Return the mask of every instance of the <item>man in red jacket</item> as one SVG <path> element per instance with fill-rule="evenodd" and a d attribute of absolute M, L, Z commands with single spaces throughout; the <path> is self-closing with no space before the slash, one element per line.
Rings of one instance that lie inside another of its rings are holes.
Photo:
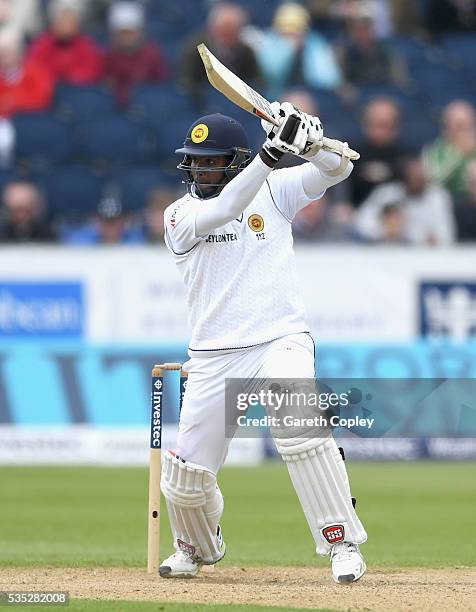
<path fill-rule="evenodd" d="M 0 34 L 0 117 L 9 117 L 18 112 L 25 112 L 46 110 L 50 105 L 53 94 L 53 82 L 49 72 L 43 65 L 32 59 L 25 60 L 23 56 L 21 39 L 18 33 L 13 30 L 2 30 Z"/>
<path fill-rule="evenodd" d="M 112 5 L 109 15 L 109 26 L 111 34 L 111 46 L 105 57 L 105 77 L 111 85 L 115 91 L 119 105 L 127 107 L 131 89 L 134 85 L 161 81 L 167 79 L 167 68 L 161 50 L 155 43 L 145 40 L 143 31 L 145 23 L 144 9 L 138 2 L 122 1 Z"/>
<path fill-rule="evenodd" d="M 97 45 L 85 34 L 81 30 L 81 3 L 77 0 L 53 0 L 49 7 L 49 29 L 35 40 L 31 48 L 30 57 L 41 62 L 47 66 L 56 80 L 75 85 L 81 85 L 94 83 L 101 79 L 103 71 L 103 61 L 101 52 Z"/>

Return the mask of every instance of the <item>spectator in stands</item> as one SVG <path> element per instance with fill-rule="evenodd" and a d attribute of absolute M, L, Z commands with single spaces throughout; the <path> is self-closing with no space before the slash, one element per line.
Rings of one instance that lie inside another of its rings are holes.
<path fill-rule="evenodd" d="M 454 208 L 456 221 L 458 242 L 476 242 L 476 158 L 467 164 L 465 173 L 466 185 L 465 192 L 459 195 L 456 199 Z"/>
<path fill-rule="evenodd" d="M 348 189 L 348 198 L 354 208 L 358 208 L 376 186 L 395 181 L 397 177 L 398 162 L 403 158 L 404 151 L 398 142 L 400 123 L 400 112 L 396 102 L 386 98 L 376 98 L 369 103 L 364 111 L 363 120 L 364 141 L 357 147 L 362 157 L 355 166 L 354 171 L 346 182 Z"/>
<path fill-rule="evenodd" d="M 390 85 L 402 88 L 407 85 L 407 76 L 403 58 L 384 41 L 378 39 L 374 23 L 374 14 L 364 5 L 348 23 L 348 31 L 349 41 L 342 50 L 341 60 L 346 83 L 348 96 L 355 95 L 354 89 L 367 86 L 382 85 Z"/>
<path fill-rule="evenodd" d="M 130 217 L 123 209 L 119 192 L 115 186 L 110 186 L 106 191 L 98 206 L 96 214 L 91 221 L 78 229 L 68 229 L 63 233 L 62 241 L 72 245 L 97 245 L 101 244 L 105 245 L 120 244 L 137 244 L 142 242 L 142 235 L 132 225 Z"/>
<path fill-rule="evenodd" d="M 38 33 L 42 28 L 42 20 L 40 11 L 39 0 L 0 0 L 0 30 L 5 27 L 14 29 L 19 33 L 22 39 L 26 38 L 30 38 Z"/>
<path fill-rule="evenodd" d="M 379 229 L 378 233 L 380 237 L 376 242 L 389 245 L 407 244 L 405 236 L 405 217 L 401 205 L 397 204 L 386 204 L 380 212 L 378 220 L 379 225 Z"/>
<path fill-rule="evenodd" d="M 0 31 L 0 117 L 9 117 L 19 112 L 38 111 L 47 109 L 51 104 L 53 93 L 53 82 L 49 72 L 43 65 L 31 58 L 24 59 L 22 45 L 20 36 L 16 31 L 4 29 Z"/>
<path fill-rule="evenodd" d="M 393 242 L 398 238 L 398 219 L 389 217 L 387 207 L 395 206 L 400 210 L 403 220 L 402 236 L 396 241 L 405 241 L 412 245 L 443 246 L 450 244 L 454 241 L 455 229 L 452 201 L 446 189 L 428 180 L 422 161 L 419 157 L 406 159 L 403 163 L 402 181 L 380 186 L 376 188 L 362 205 L 356 216 L 356 230 L 365 239 L 378 242 L 388 241 L 390 236 Z"/>
<path fill-rule="evenodd" d="M 33 184 L 26 181 L 14 181 L 6 186 L 3 193 L 0 220 L 0 243 L 49 242 L 55 241 L 56 237 L 51 227 L 44 219 L 44 202 L 38 190 Z"/>
<path fill-rule="evenodd" d="M 81 27 L 82 10 L 80 0 L 51 0 L 48 10 L 50 25 L 49 30 L 42 34 L 33 42 L 30 54 L 31 58 L 42 62 L 51 72 L 55 80 L 73 85 L 82 85 L 95 83 L 102 77 L 103 69 L 103 60 L 101 51 L 91 38 L 82 32 Z"/>
<path fill-rule="evenodd" d="M 143 6 L 137 2 L 122 1 L 112 5 L 109 15 L 109 27 L 111 34 L 111 48 L 105 53 L 104 75 L 115 91 L 119 105 L 125 108 L 128 104 L 132 87 L 139 84 L 159 82 L 167 78 L 167 69 L 162 52 L 154 42 L 145 40 L 144 34 L 145 18 Z"/>
<path fill-rule="evenodd" d="M 328 89 L 337 89 L 341 83 L 341 74 L 332 47 L 318 32 L 310 30 L 310 14 L 302 5 L 292 2 L 288 2 L 278 7 L 273 20 L 273 26 L 257 49 L 257 56 L 266 84 L 266 94 L 272 99 L 278 98 L 286 87 L 304 87 Z"/>
<path fill-rule="evenodd" d="M 200 42 L 204 42 L 210 50 L 236 74 L 251 85 L 258 83 L 260 75 L 254 52 L 241 38 L 243 28 L 247 21 L 246 12 L 237 4 L 226 2 L 219 2 L 214 5 L 209 13 L 205 30 L 196 35 L 185 44 L 179 78 L 179 82 L 188 93 L 194 97 L 194 102 L 203 104 L 203 98 L 204 88 L 209 86 L 205 71 L 200 57 L 196 48 Z"/>
<path fill-rule="evenodd" d="M 455 197 L 465 189 L 465 174 L 467 165 L 469 161 L 476 158 L 476 113 L 474 108 L 470 103 L 459 100 L 450 103 L 445 109 L 442 118 L 443 129 L 441 137 L 424 150 L 424 157 L 428 172 L 432 179 L 444 184 Z"/>
<path fill-rule="evenodd" d="M 164 244 L 164 212 L 167 206 L 168 206 L 177 199 L 177 192 L 171 189 L 161 187 L 157 187 L 150 192 L 147 201 L 147 205 L 144 211 L 144 222 L 145 220 L 144 231 L 145 241 L 152 244 Z"/>

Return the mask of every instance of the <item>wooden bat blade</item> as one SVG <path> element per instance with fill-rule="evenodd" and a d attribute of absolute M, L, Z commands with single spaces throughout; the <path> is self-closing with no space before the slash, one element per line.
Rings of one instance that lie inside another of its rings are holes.
<path fill-rule="evenodd" d="M 235 104 L 248 112 L 277 126 L 280 124 L 275 119 L 269 101 L 262 96 L 243 81 L 216 58 L 209 50 L 204 43 L 200 43 L 197 47 L 203 62 L 209 82 L 216 89 Z M 324 137 L 323 142 L 323 149 L 341 154 L 345 151 L 351 160 L 357 160 L 361 157 L 358 152 L 348 148 L 348 146 L 342 142 Z"/>
<path fill-rule="evenodd" d="M 202 59 L 207 75 L 209 81 L 215 89 L 219 91 L 238 106 L 251 113 L 275 125 L 279 125 L 275 119 L 269 102 L 257 92 L 249 86 L 217 59 L 208 49 L 205 44 L 201 43 L 197 48 Z"/>

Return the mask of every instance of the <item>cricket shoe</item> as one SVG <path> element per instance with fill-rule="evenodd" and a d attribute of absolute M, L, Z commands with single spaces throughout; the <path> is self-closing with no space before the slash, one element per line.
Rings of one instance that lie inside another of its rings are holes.
<path fill-rule="evenodd" d="M 162 578 L 192 578 L 196 576 L 203 564 L 208 564 L 197 558 L 190 553 L 183 550 L 179 550 L 163 561 L 159 568 L 159 573 Z M 214 564 L 221 560 L 225 555 L 226 551 L 226 546 L 223 540 L 222 534 L 220 526 L 217 527 L 217 540 L 221 553 L 220 558 L 212 564 Z"/>
<path fill-rule="evenodd" d="M 331 554 L 332 571 L 334 581 L 338 583 L 350 583 L 358 581 L 362 577 L 366 570 L 366 564 L 359 550 L 359 545 L 348 542 L 341 542 L 336 544 L 332 547 Z"/>

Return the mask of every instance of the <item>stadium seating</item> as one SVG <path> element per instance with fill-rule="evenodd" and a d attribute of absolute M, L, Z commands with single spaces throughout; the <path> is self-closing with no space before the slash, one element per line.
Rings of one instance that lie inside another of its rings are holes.
<path fill-rule="evenodd" d="M 130 114 L 136 119 L 154 127 L 159 128 L 169 121 L 179 117 L 186 117 L 189 122 L 193 121 L 196 113 L 188 96 L 185 95 L 169 84 L 163 84 L 159 85 L 148 85 L 136 87 L 132 93 Z"/>
<path fill-rule="evenodd" d="M 99 175 L 86 166 L 79 165 L 59 166 L 45 177 L 43 186 L 49 203 L 49 212 L 61 219 L 73 220 L 86 216 L 96 210 L 104 189 L 106 179 L 105 175 Z"/>
<path fill-rule="evenodd" d="M 157 165 L 151 166 L 140 166 L 127 169 L 116 169 L 113 173 L 111 177 L 118 186 L 120 190 L 123 207 L 130 211 L 140 210 L 145 207 L 147 201 L 147 197 L 151 190 L 159 186 L 177 186 L 180 179 L 178 171 L 173 174 L 168 175 L 160 171 Z"/>
<path fill-rule="evenodd" d="M 99 119 L 87 121 L 78 125 L 78 153 L 85 159 L 104 163 L 135 162 L 145 162 L 153 157 L 156 149 L 154 139 L 151 133 L 142 125 L 137 124 L 120 114 L 112 114 Z"/>
<path fill-rule="evenodd" d="M 47 113 L 18 114 L 14 120 L 14 124 L 16 135 L 16 158 L 22 165 L 26 165 L 33 170 L 38 170 L 46 167 L 52 163 L 60 163 L 68 161 L 73 154 L 74 142 L 70 126 Z"/>
<path fill-rule="evenodd" d="M 97 118 L 114 113 L 116 109 L 116 105 L 114 97 L 110 91 L 106 88 L 101 86 L 72 86 L 62 85 L 57 88 L 55 99 L 55 105 L 57 113 L 62 117 L 71 120 L 84 120 L 90 118 Z"/>

